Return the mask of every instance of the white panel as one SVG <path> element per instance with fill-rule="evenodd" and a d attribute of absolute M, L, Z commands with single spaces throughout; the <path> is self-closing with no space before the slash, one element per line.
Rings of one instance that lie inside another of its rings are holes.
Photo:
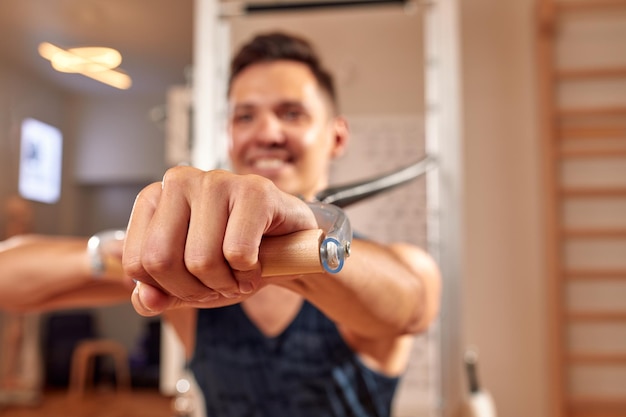
<path fill-rule="evenodd" d="M 46 203 L 55 203 L 59 200 L 61 193 L 62 156 L 63 152 L 63 137 L 61 131 L 55 127 L 32 118 L 27 118 L 22 123 L 19 180 L 19 192 L 23 198 Z"/>

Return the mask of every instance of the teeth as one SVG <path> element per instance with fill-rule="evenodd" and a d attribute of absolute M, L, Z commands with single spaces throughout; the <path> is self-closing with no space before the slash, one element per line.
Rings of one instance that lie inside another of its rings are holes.
<path fill-rule="evenodd" d="M 277 159 L 271 158 L 273 159 L 259 159 L 255 161 L 255 167 L 259 169 L 274 169 L 279 168 L 283 166 L 285 162 L 281 159 Z"/>

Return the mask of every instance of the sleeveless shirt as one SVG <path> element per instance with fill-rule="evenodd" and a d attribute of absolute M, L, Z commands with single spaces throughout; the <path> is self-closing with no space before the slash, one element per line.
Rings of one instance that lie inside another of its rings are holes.
<path fill-rule="evenodd" d="M 240 305 L 198 310 L 196 349 L 190 365 L 199 386 L 204 394 L 208 417 L 386 417 L 390 415 L 392 400 L 399 378 L 382 375 L 366 367 L 343 340 L 335 324 L 305 299 L 299 313 L 284 331 L 276 337 L 268 338 L 252 323 Z"/>

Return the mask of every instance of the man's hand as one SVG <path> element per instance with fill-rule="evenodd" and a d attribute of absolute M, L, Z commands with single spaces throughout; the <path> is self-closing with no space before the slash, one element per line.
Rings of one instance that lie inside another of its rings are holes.
<path fill-rule="evenodd" d="M 167 171 L 162 182 L 147 186 L 137 197 L 127 230 L 123 256 L 124 271 L 138 282 L 132 297 L 133 305 L 139 314 L 151 316 L 176 307 L 207 307 L 238 302 L 261 287 L 261 266 L 259 262 L 259 246 L 264 235 L 278 236 L 317 227 L 313 213 L 300 199 L 282 192 L 269 180 L 258 176 L 241 176 L 222 171 L 203 171 L 188 167 L 177 167 Z"/>

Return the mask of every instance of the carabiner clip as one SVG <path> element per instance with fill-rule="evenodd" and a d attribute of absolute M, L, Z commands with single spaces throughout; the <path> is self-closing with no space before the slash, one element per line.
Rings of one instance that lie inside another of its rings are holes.
<path fill-rule="evenodd" d="M 317 202 L 308 202 L 307 204 L 313 212 L 319 227 L 323 230 L 325 235 L 320 245 L 320 258 L 323 268 L 328 272 L 334 274 L 339 272 L 343 267 L 345 258 L 349 258 L 352 238 L 352 231 L 349 219 L 342 209 L 334 205 Z"/>

